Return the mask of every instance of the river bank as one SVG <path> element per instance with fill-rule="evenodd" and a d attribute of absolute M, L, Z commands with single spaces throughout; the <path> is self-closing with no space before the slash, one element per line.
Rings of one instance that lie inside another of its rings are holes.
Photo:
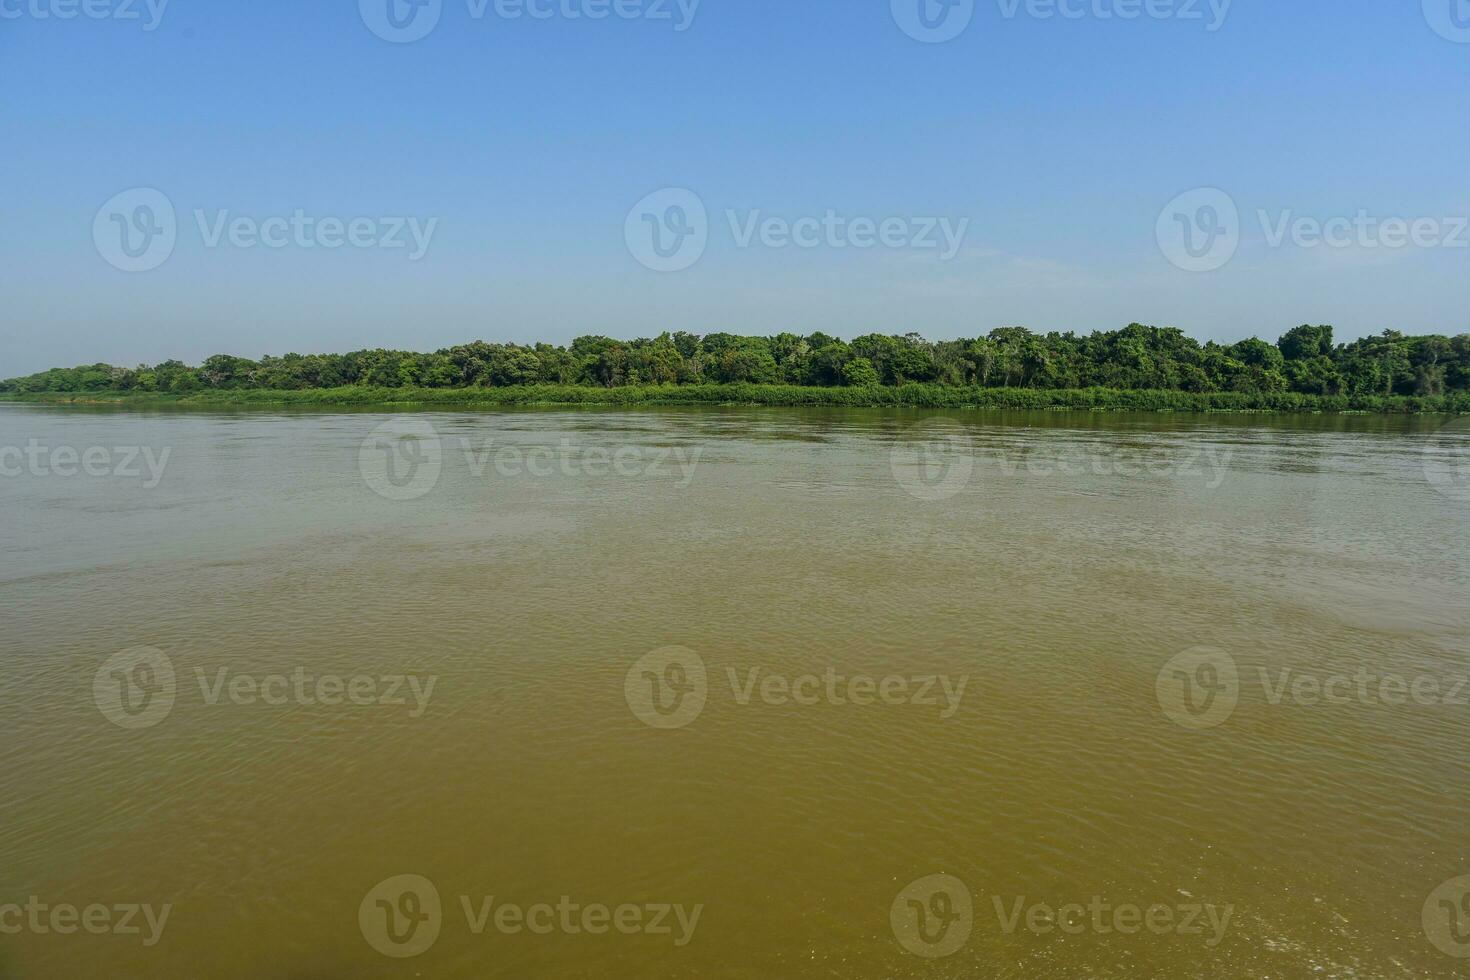
<path fill-rule="evenodd" d="M 1423 414 L 1470 414 L 1470 392 L 1439 396 L 1336 396 L 1289 393 L 1192 392 L 1155 390 L 974 388 L 918 384 L 896 386 L 820 387 L 744 384 L 625 387 L 535 386 L 456 388 L 397 388 L 358 386 L 305 390 L 216 389 L 183 394 L 146 392 L 62 392 L 0 393 L 0 401 L 149 407 L 315 405 L 385 406 L 403 409 L 505 405 L 608 405 L 613 406 L 731 404 L 740 405 L 948 408 L 1049 409 L 1113 411 Z"/>

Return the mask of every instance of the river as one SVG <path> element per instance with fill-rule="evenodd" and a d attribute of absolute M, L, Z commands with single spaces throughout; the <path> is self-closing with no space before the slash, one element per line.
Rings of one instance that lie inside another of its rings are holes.
<path fill-rule="evenodd" d="M 1470 467 L 1470 425 L 1429 418 L 1213 416 L 732 408 L 388 412 L 139 411 L 0 405 L 0 719 L 0 976 L 221 977 L 1451 977 L 1470 951 Z"/>

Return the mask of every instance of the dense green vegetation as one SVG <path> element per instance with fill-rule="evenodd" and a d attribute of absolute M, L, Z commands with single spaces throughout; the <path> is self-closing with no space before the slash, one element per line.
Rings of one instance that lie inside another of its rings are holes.
<path fill-rule="evenodd" d="M 1393 332 L 1336 345 L 1329 326 L 1300 326 L 1272 344 L 1253 338 L 1235 344 L 1199 343 L 1177 329 L 1132 325 L 1116 332 L 1036 334 L 1020 327 L 1003 328 L 977 339 L 929 342 L 919 337 L 870 334 L 847 343 L 823 334 L 750 337 L 719 333 L 701 337 L 683 332 L 630 341 L 581 336 L 569 346 L 472 343 L 425 354 L 378 349 L 335 355 L 288 355 L 254 360 L 220 353 L 194 368 L 177 361 L 128 369 L 104 364 L 64 368 L 0 382 L 0 392 L 21 396 L 45 393 L 95 400 L 121 395 L 212 401 L 520 403 L 539 402 L 686 403 L 736 401 L 773 404 L 818 404 L 1262 410 L 1470 411 L 1470 335 L 1412 337 Z"/>
<path fill-rule="evenodd" d="M 1427 413 L 1470 413 L 1470 391 L 1443 396 L 1323 396 L 1298 393 L 1189 392 L 1152 390 L 984 388 L 911 383 L 898 386 L 823 387 L 751 384 L 658 385 L 607 387 L 547 385 L 462 388 L 378 387 L 365 385 L 303 390 L 215 389 L 180 395 L 140 392 L 47 392 L 0 395 L 0 399 L 106 405 L 155 406 L 369 406 L 464 407 L 498 405 L 672 405 L 721 404 L 799 406 L 1112 410 L 1201 412 L 1216 411 Z"/>

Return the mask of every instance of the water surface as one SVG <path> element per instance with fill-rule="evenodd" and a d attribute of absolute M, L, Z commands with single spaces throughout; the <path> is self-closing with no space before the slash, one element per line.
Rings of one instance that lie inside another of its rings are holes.
<path fill-rule="evenodd" d="M 1435 678 L 1443 694 L 1469 671 L 1470 497 L 1425 475 L 1457 458 L 1440 420 L 766 409 L 530 410 L 425 414 L 95 411 L 0 405 L 0 447 L 41 447 L 45 464 L 0 477 L 0 719 L 0 903 L 170 905 L 159 936 L 25 929 L 0 936 L 0 976 L 230 977 L 911 977 L 1452 976 L 1459 964 L 1427 935 L 1422 915 L 1433 890 L 1470 870 L 1470 708 L 1447 696 L 1391 704 L 1339 685 L 1335 702 L 1289 686 L 1301 677 Z M 486 900 L 577 905 L 701 908 L 693 930 L 621 931 L 472 929 Z M 1005 928 L 1012 908 L 1095 904 L 1231 910 L 1222 933 Z M 373 893 L 402 874 L 430 882 L 442 903 L 432 943 L 410 959 L 381 954 L 388 920 L 415 909 Z M 969 895 L 968 937 L 951 952 L 902 932 L 910 885 L 923 906 L 958 881 Z M 172 699 L 120 702 L 159 683 L 135 658 L 164 656 L 176 677 Z M 362 705 L 310 697 L 319 677 L 359 680 Z M 1226 661 L 1238 672 L 1227 715 L 1202 702 Z M 93 474 L 53 472 L 57 446 L 92 454 Z M 664 682 L 698 683 L 671 665 L 704 667 L 697 713 Z M 275 686 L 269 704 L 251 684 L 303 675 L 308 696 Z M 908 685 L 886 701 L 872 693 L 888 677 Z M 434 687 L 416 703 L 407 679 Z"/>

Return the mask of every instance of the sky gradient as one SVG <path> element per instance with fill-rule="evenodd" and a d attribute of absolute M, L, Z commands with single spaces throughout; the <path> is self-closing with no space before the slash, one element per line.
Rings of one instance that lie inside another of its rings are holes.
<path fill-rule="evenodd" d="M 438 0 L 438 9 L 384 1 L 152 0 L 79 0 L 0 0 L 0 288 L 0 377 L 77 364 L 390 347 L 425 351 L 470 340 L 565 342 L 587 332 L 629 338 L 668 330 L 974 336 L 1004 325 L 1085 332 L 1138 322 L 1178 326 L 1200 339 L 1272 338 L 1300 322 L 1334 323 L 1340 340 L 1382 331 L 1462 333 L 1470 326 L 1470 183 L 1464 172 L 1470 141 L 1470 3 L 1458 0 L 1389 3 L 1256 0 L 1066 0 L 1064 12 L 1048 2 L 890 0 L 535 0 L 537 18 L 518 0 Z M 157 190 L 174 210 L 171 251 L 146 272 L 121 269 L 116 237 L 135 214 L 135 188 Z M 636 235 L 669 228 L 668 188 L 686 190 L 705 211 L 697 262 L 660 272 Z M 1223 229 L 1230 247 L 1191 261 L 1168 236 L 1179 222 Z M 1351 238 L 1319 243 L 1297 220 L 1355 222 Z M 1219 189 L 1238 215 L 1204 213 L 1198 188 Z M 1396 248 L 1387 218 L 1418 226 L 1417 240 Z M 438 17 L 420 40 L 392 40 L 394 22 L 419 30 Z M 403 248 L 375 247 L 398 223 Z M 941 247 L 914 247 L 928 225 Z M 952 249 L 938 230 L 965 228 Z"/>

